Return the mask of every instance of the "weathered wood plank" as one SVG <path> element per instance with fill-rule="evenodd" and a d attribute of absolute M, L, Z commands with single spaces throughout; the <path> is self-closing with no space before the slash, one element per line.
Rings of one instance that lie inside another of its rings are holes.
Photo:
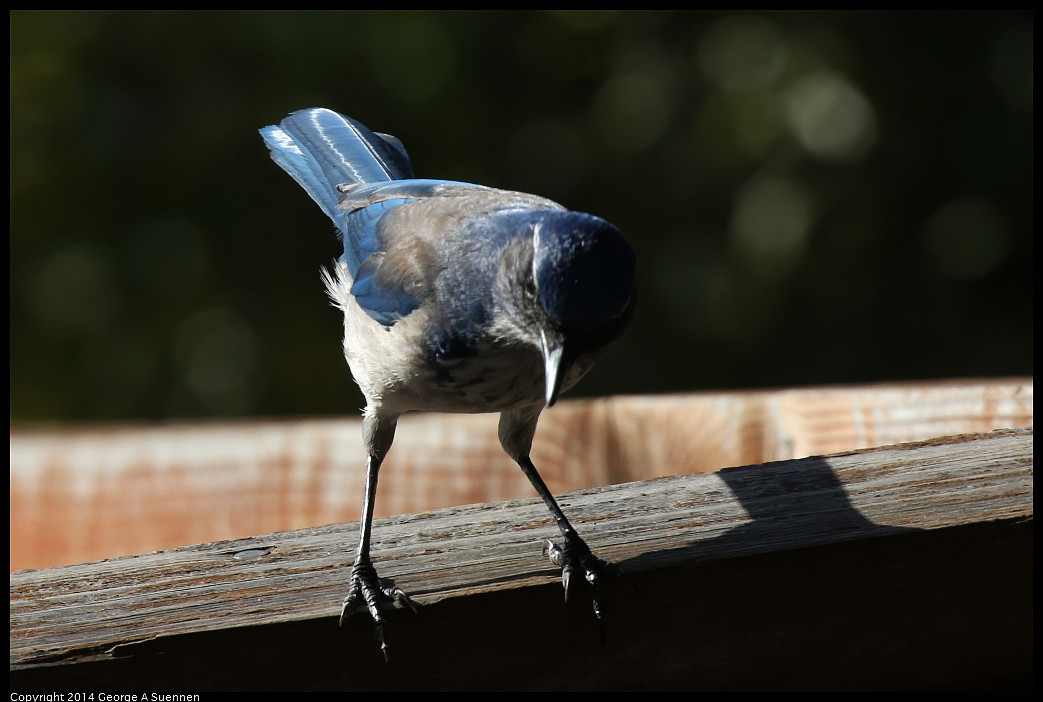
<path fill-rule="evenodd" d="M 539 541 L 555 533 L 543 507 L 533 500 L 456 508 L 378 520 L 374 548 L 378 567 L 425 606 L 418 615 L 394 614 L 389 624 L 394 663 L 384 666 L 363 618 L 335 627 L 358 525 L 338 525 L 197 546 L 97 563 L 11 574 L 11 689 L 40 689 L 75 682 L 122 690 L 151 683 L 152 689 L 599 688 L 917 687 L 980 684 L 991 675 L 1019 682 L 1027 660 L 1031 672 L 1032 429 L 1023 429 L 947 439 L 583 490 L 562 496 L 563 506 L 598 554 L 619 564 L 639 591 L 613 586 L 608 589 L 609 645 L 601 650 L 584 593 L 579 589 L 564 608 L 556 573 L 539 558 Z M 950 652 L 927 667 L 908 650 L 927 641 Z M 980 639 L 959 649 L 962 630 Z M 764 660 L 760 674 L 750 669 L 750 660 Z"/>
<path fill-rule="evenodd" d="M 340 419 L 39 429 L 11 428 L 11 569 L 39 568 L 358 519 L 365 467 L 357 417 Z M 925 439 L 1033 424 L 1033 380 L 1029 378 L 831 387 L 645 397 L 618 397 L 559 403 L 542 417 L 532 457 L 554 493 L 604 485 Z M 383 469 L 377 516 L 419 512 L 443 507 L 532 497 L 531 485 L 498 446 L 495 415 L 410 415 L 401 420 L 394 447 Z"/>

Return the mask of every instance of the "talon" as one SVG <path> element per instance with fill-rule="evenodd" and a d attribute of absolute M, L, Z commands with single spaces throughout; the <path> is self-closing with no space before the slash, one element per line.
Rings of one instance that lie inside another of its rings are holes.
<path fill-rule="evenodd" d="M 543 539 L 543 555 L 549 557 L 552 563 L 561 567 L 561 583 L 565 589 L 565 601 L 568 602 L 568 586 L 572 581 L 573 572 L 580 571 L 590 588 L 590 600 L 601 637 L 601 643 L 605 644 L 605 620 L 601 602 L 601 583 L 608 577 L 623 576 L 616 566 L 606 562 L 591 553 L 584 540 L 574 535 L 566 535 L 563 549 L 550 539 Z"/>
<path fill-rule="evenodd" d="M 564 565 L 562 559 L 564 551 L 559 547 L 551 539 L 544 539 L 543 551 L 543 555 L 548 556 L 552 563 L 560 567 Z"/>
<path fill-rule="evenodd" d="M 396 604 L 409 609 L 415 613 L 419 605 L 402 590 L 396 586 L 393 580 L 379 578 L 372 564 L 367 561 L 358 561 L 352 569 L 349 594 L 343 600 L 339 623 L 340 625 L 358 609 L 364 608 L 368 610 L 373 621 L 375 635 L 378 641 L 385 660 L 389 662 L 389 650 L 384 635 L 384 622 L 379 610 Z"/>
<path fill-rule="evenodd" d="M 384 597 L 416 613 L 419 605 L 413 600 L 402 590 L 395 585 L 394 581 L 390 579 L 381 580 L 381 591 Z"/>
<path fill-rule="evenodd" d="M 354 599 L 354 591 L 344 599 L 339 619 L 338 626 L 343 626 L 344 621 L 351 615 L 351 609 Z"/>
<path fill-rule="evenodd" d="M 622 576 L 618 568 L 594 556 L 583 540 L 574 535 L 566 535 L 564 547 L 560 547 L 549 539 L 543 539 L 543 553 L 556 565 L 562 568 L 562 583 L 565 590 L 565 600 L 568 600 L 570 584 L 574 570 L 580 570 L 591 591 L 593 612 L 599 627 L 602 643 L 605 643 L 605 627 L 600 595 L 600 584 L 607 576 Z"/>

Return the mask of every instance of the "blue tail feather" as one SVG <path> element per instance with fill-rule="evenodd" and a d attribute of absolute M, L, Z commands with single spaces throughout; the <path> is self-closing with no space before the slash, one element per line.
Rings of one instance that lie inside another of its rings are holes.
<path fill-rule="evenodd" d="M 339 225 L 337 206 L 341 194 L 337 185 L 383 182 L 413 177 L 411 165 L 402 143 L 390 136 L 375 133 L 359 123 L 334 111 L 322 108 L 310 108 L 293 113 L 277 126 L 269 126 L 260 130 L 274 161 L 290 174 L 311 196 L 328 216 Z"/>

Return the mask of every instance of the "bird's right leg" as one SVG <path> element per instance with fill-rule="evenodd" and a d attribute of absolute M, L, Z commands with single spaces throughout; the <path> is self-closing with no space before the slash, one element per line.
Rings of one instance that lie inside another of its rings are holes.
<path fill-rule="evenodd" d="M 384 621 L 380 610 L 382 606 L 397 603 L 416 611 L 416 603 L 390 579 L 381 579 L 377 574 L 370 557 L 371 532 L 379 468 L 393 440 L 398 417 L 380 419 L 376 413 L 367 410 L 363 425 L 364 442 L 368 452 L 366 481 L 359 543 L 350 578 L 350 591 L 343 601 L 340 619 L 341 625 L 359 606 L 366 606 L 374 623 L 375 633 L 386 661 L 388 657 L 388 649 L 384 636 Z"/>
<path fill-rule="evenodd" d="M 578 534 L 547 487 L 530 458 L 529 453 L 536 426 L 542 406 L 536 405 L 502 412 L 499 425 L 499 437 L 505 452 L 516 461 L 551 513 L 564 539 L 563 547 L 548 539 L 544 539 L 544 554 L 556 565 L 562 568 L 562 582 L 567 600 L 572 573 L 579 571 L 591 589 L 593 610 L 604 642 L 605 637 L 603 612 L 600 597 L 600 584 L 608 576 L 616 576 L 621 573 L 617 568 L 594 555 L 586 543 Z"/>

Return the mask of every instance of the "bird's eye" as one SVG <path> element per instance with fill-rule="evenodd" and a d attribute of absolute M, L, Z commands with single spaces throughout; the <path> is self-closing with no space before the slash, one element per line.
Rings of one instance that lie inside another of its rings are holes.
<path fill-rule="evenodd" d="M 534 276 L 530 273 L 526 278 L 524 283 L 523 290 L 526 298 L 532 300 L 536 298 L 537 292 Z"/>

